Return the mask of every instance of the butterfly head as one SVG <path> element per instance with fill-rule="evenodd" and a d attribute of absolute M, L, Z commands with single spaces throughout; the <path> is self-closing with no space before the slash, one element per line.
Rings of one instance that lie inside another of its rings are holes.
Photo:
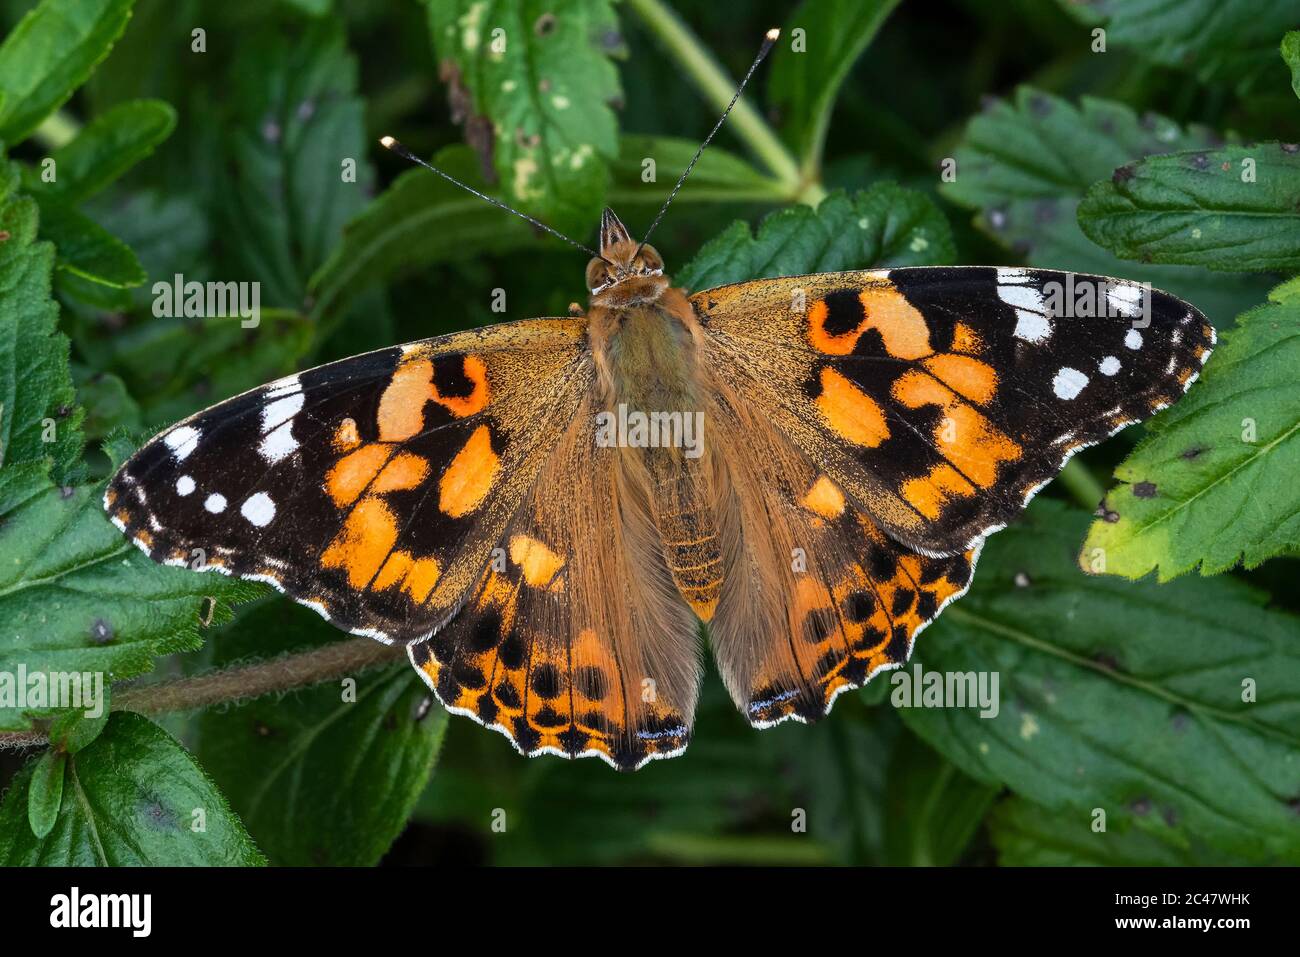
<path fill-rule="evenodd" d="M 669 281 L 663 274 L 663 259 L 654 247 L 638 243 L 631 238 L 626 228 L 611 209 L 606 208 L 602 216 L 600 231 L 600 257 L 591 259 L 586 269 L 586 279 L 593 306 L 622 306 L 655 301 L 668 287 Z"/>

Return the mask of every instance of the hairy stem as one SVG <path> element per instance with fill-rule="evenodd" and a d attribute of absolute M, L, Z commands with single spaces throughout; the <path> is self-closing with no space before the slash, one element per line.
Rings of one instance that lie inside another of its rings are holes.
<path fill-rule="evenodd" d="M 628 0 L 628 4 L 682 67 L 708 101 L 720 112 L 727 106 L 735 92 L 737 84 L 676 14 L 661 0 Z M 815 206 L 827 194 L 819 182 L 806 182 L 797 162 L 755 108 L 743 96 L 732 111 L 729 121 L 732 131 L 746 143 L 795 200 Z"/>
<path fill-rule="evenodd" d="M 333 643 L 307 651 L 225 669 L 193 677 L 129 687 L 112 696 L 112 711 L 128 710 L 144 714 L 182 712 L 292 690 L 355 674 L 360 671 L 397 660 L 405 655 L 405 645 L 384 645 L 367 637 Z M 45 745 L 48 739 L 44 731 L 0 732 L 0 748 L 18 748 Z"/>

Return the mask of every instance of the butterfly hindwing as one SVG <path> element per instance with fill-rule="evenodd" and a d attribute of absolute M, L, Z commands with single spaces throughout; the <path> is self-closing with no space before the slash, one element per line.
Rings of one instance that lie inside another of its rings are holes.
<path fill-rule="evenodd" d="M 1193 381 L 1214 345 L 1214 330 L 1197 310 L 1173 296 L 1135 284 L 1044 270 L 985 267 L 938 267 L 838 273 L 755 281 L 707 290 L 690 297 L 705 327 L 712 366 L 729 385 L 769 412 L 800 449 L 891 536 L 916 550 L 942 555 L 962 552 L 1013 518 L 1037 489 L 1057 473 L 1069 455 L 1174 402 Z M 1094 291 L 1089 315 L 1062 316 L 1066 303 L 1076 308 L 1089 287 Z"/>
<path fill-rule="evenodd" d="M 942 558 L 918 553 L 890 538 L 756 408 L 722 384 L 710 419 L 716 439 L 726 447 L 733 491 L 724 507 L 723 530 L 730 547 L 717 614 L 711 626 L 713 649 L 722 677 L 742 713 L 754 725 L 763 728 L 787 719 L 814 721 L 826 714 L 839 693 L 862 686 L 881 670 L 897 667 L 908 659 L 916 635 L 950 602 L 964 593 L 970 582 L 979 547 Z"/>
<path fill-rule="evenodd" d="M 503 733 L 524 754 L 554 753 L 572 757 L 594 755 L 621 769 L 633 769 L 654 758 L 679 754 L 689 739 L 700 675 L 696 619 L 675 589 L 655 536 L 643 488 L 627 477 L 619 461 L 625 450 L 596 444 L 593 409 L 582 407 L 555 449 L 518 514 L 501 533 L 491 558 L 457 618 L 428 640 L 409 646 L 412 662 L 445 705 Z"/>
<path fill-rule="evenodd" d="M 410 641 L 428 634 L 454 613 L 486 561 L 489 549 L 527 491 L 558 436 L 567 426 L 593 375 L 581 324 L 568 318 L 514 323 L 389 348 L 311 369 L 232 398 L 169 428 L 139 450 L 119 471 L 106 490 L 105 506 L 115 523 L 155 560 L 266 581 L 348 630 L 389 641 Z"/>

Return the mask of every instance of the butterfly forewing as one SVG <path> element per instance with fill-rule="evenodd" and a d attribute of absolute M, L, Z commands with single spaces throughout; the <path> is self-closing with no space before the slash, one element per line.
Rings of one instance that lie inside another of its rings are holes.
<path fill-rule="evenodd" d="M 717 376 L 771 414 L 806 456 L 894 539 L 932 555 L 960 553 L 1013 518 L 1038 488 L 1058 472 L 1070 454 L 1172 403 L 1193 381 L 1212 348 L 1215 333 L 1200 312 L 1175 297 L 1131 283 L 1043 270 L 984 267 L 955 267 L 836 273 L 748 282 L 694 294 Z M 1094 289 L 1090 306 L 1083 290 Z"/>
<path fill-rule="evenodd" d="M 344 628 L 384 640 L 410 641 L 427 635 L 454 613 L 588 387 L 593 371 L 576 320 L 533 320 L 418 342 L 332 363 L 245 393 L 195 415 L 154 438 L 123 466 L 108 487 L 104 501 L 111 518 L 154 560 L 267 581 Z"/>

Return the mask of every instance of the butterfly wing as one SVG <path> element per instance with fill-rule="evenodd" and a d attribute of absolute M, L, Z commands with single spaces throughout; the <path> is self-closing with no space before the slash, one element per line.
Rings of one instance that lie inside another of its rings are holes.
<path fill-rule="evenodd" d="M 739 393 L 753 397 L 805 455 L 886 533 L 914 550 L 934 554 L 959 554 L 1012 519 L 1073 453 L 1174 402 L 1194 380 L 1214 344 L 1214 330 L 1195 308 L 1168 294 L 1121 281 L 1042 270 L 983 267 L 937 267 L 834 273 L 747 282 L 700 292 L 691 297 L 706 332 L 707 352 L 713 373 Z M 1088 288 L 1093 289 L 1093 318 L 1062 318 L 1060 303 L 1080 304 Z"/>
<path fill-rule="evenodd" d="M 592 383 L 593 368 L 579 319 L 539 319 L 491 327 L 384 349 L 302 372 L 222 402 L 160 433 L 124 464 L 106 488 L 105 507 L 115 524 L 154 560 L 268 582 L 343 628 L 386 641 L 411 641 L 427 635 L 453 615 L 488 559 L 490 552 Z"/>
<path fill-rule="evenodd" d="M 881 670 L 899 666 L 908 659 L 915 636 L 969 585 L 980 545 L 948 557 L 925 556 L 894 540 L 809 461 L 751 400 L 720 383 L 709 421 L 719 444 L 726 449 L 730 481 L 721 515 L 725 567 L 722 590 L 710 633 L 718 668 L 737 706 L 753 725 L 764 728 L 787 719 L 813 721 L 828 713 L 838 693 L 861 686 Z"/>
<path fill-rule="evenodd" d="M 593 408 L 584 405 L 558 443 L 519 512 L 497 537 L 494 557 L 475 584 L 462 612 L 436 636 L 409 646 L 410 659 L 445 705 L 505 734 L 521 753 L 600 757 L 619 769 L 635 769 L 651 759 L 678 755 L 688 742 L 700 677 L 696 619 L 673 585 L 650 515 L 646 488 L 628 469 L 625 450 L 596 444 Z"/>

